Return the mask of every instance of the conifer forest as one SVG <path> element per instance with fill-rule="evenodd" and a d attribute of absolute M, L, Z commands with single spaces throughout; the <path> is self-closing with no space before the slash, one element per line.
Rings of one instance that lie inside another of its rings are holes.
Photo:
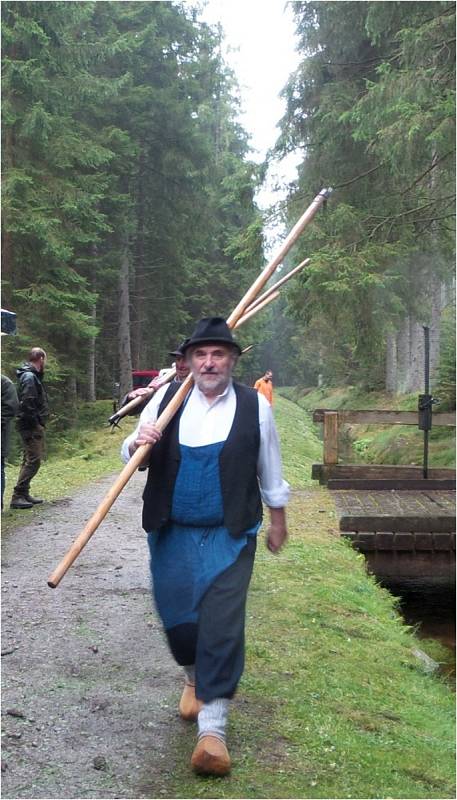
<path fill-rule="evenodd" d="M 334 193 L 286 259 L 290 269 L 308 256 L 311 263 L 257 319 L 239 333 L 242 345 L 257 344 L 240 365 L 240 374 L 252 376 L 270 366 L 279 385 L 352 385 L 398 393 L 422 389 L 423 325 L 431 327 L 431 374 L 444 399 L 454 396 L 455 46 L 455 3 L 443 2 L 291 2 L 301 63 L 283 88 L 286 110 L 268 158 L 300 153 L 298 177 L 288 188 L 287 198 L 262 212 L 256 203 L 256 191 L 262 186 L 269 160 L 259 166 L 251 157 L 249 136 L 240 123 L 240 95 L 236 77 L 222 56 L 223 29 L 202 22 L 199 6 L 190 2 L 6 2 L 2 3 L 3 43 L 3 123 L 2 306 L 17 314 L 18 335 L 3 338 L 3 371 L 11 376 L 33 344 L 48 352 L 47 380 L 55 407 L 75 408 L 77 401 L 111 397 L 116 382 L 122 394 L 131 386 L 131 370 L 167 367 L 169 354 L 203 316 L 228 315 L 265 264 L 265 227 L 274 219 L 289 231 L 320 189 L 331 185 Z"/>

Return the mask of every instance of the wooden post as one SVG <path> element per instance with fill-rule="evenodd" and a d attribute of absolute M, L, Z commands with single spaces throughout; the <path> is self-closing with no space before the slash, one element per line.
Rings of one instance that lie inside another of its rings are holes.
<path fill-rule="evenodd" d="M 338 413 L 334 411 L 325 411 L 323 425 L 323 444 L 324 448 L 323 455 L 323 461 L 326 465 L 338 463 Z"/>

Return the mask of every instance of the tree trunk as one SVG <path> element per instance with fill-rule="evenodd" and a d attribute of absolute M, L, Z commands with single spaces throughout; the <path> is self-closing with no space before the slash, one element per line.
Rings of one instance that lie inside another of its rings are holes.
<path fill-rule="evenodd" d="M 399 330 L 396 337 L 397 367 L 396 391 L 399 393 L 404 393 L 408 391 L 407 387 L 409 383 L 410 359 L 410 321 L 408 316 L 403 319 Z"/>
<path fill-rule="evenodd" d="M 95 335 L 90 338 L 89 342 L 88 365 L 88 373 L 87 396 L 88 402 L 94 402 L 96 399 L 96 384 L 95 375 L 96 353 L 96 338 Z M 97 316 L 97 309 L 95 303 L 92 310 L 92 322 L 95 327 Z"/>
<path fill-rule="evenodd" d="M 430 277 L 430 297 L 431 301 L 430 322 L 430 376 L 432 380 L 439 366 L 440 354 L 440 337 L 441 315 L 444 304 L 444 296 L 445 287 L 433 271 Z M 430 171 L 429 180 L 430 193 L 432 197 L 433 195 L 438 177 L 436 168 Z M 437 252 L 439 251 L 437 229 L 437 224 L 435 220 L 432 224 L 433 237 Z M 433 148 L 432 157 L 432 166 L 436 166 L 437 156 L 437 152 Z"/>
<path fill-rule="evenodd" d="M 397 343 L 395 334 L 392 332 L 388 332 L 386 340 L 386 356 L 385 379 L 385 388 L 387 392 L 395 393 L 397 390 Z"/>
<path fill-rule="evenodd" d="M 8 230 L 9 218 L 4 210 L 3 216 L 2 233 L 1 266 L 2 268 L 2 303 L 4 307 L 9 308 L 12 300 L 13 279 L 14 273 L 13 265 L 14 249 L 13 234 Z M 6 127 L 2 163 L 4 159 L 4 175 L 10 169 L 14 168 L 14 133 L 12 127 Z M 13 55 L 15 52 L 15 48 L 13 48 Z"/>
<path fill-rule="evenodd" d="M 418 392 L 423 391 L 424 377 L 424 335 L 423 326 L 416 320 L 410 317 L 410 362 L 409 379 L 406 392 Z"/>
<path fill-rule="evenodd" d="M 439 279 L 435 277 L 432 282 L 431 291 L 431 312 L 430 335 L 430 375 L 432 380 L 439 366 L 440 356 L 440 341 L 441 319 L 442 311 L 445 305 L 446 290 L 444 285 Z"/>
<path fill-rule="evenodd" d="M 64 411 L 66 422 L 71 426 L 69 427 L 76 425 L 77 415 L 77 384 L 76 375 L 70 374 L 65 384 L 64 395 L 64 405 L 65 411 Z"/>
<path fill-rule="evenodd" d="M 317 383 L 317 387 L 320 388 L 323 386 L 324 380 L 322 371 L 323 365 L 323 354 L 322 349 L 319 349 L 318 370 Z"/>
<path fill-rule="evenodd" d="M 13 273 L 13 245 L 12 234 L 5 230 L 2 234 L 2 281 L 3 285 L 2 298 L 3 307 L 10 308 L 12 295 L 12 284 L 11 284 Z"/>
<path fill-rule="evenodd" d="M 137 229 L 134 268 L 134 300 L 132 310 L 132 361 L 135 369 L 140 369 L 142 365 L 141 355 L 143 350 L 142 343 L 142 325 L 144 317 L 145 275 L 145 208 L 144 185 L 145 156 L 143 146 L 142 145 L 139 160 L 137 215 Z"/>
<path fill-rule="evenodd" d="M 68 388 L 68 395 L 72 402 L 76 404 L 77 394 L 77 383 L 75 375 L 70 374 L 67 384 Z"/>
<path fill-rule="evenodd" d="M 130 302 L 129 281 L 129 253 L 128 246 L 126 243 L 123 254 L 119 279 L 119 317 L 118 321 L 119 369 L 119 394 L 121 398 L 131 389 L 132 383 L 132 365 L 130 335 L 130 310 L 129 306 Z"/>
<path fill-rule="evenodd" d="M 89 340 L 87 372 L 87 387 L 86 394 L 88 402 L 94 402 L 96 399 L 96 336 L 95 333 Z M 98 254 L 97 244 L 91 245 L 91 254 L 93 261 L 93 266 L 90 279 L 91 283 L 91 289 L 94 294 L 96 293 L 96 261 Z M 97 317 L 97 306 L 95 302 L 91 313 L 92 323 L 96 327 Z"/>

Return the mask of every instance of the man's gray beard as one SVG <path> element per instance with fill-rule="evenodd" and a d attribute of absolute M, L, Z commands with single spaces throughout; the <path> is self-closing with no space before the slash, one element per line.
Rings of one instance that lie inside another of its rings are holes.
<path fill-rule="evenodd" d="M 211 380 L 207 381 L 209 376 L 205 375 L 194 376 L 194 381 L 201 392 L 205 395 L 208 391 L 211 394 L 221 394 L 226 388 L 230 380 L 230 376 L 222 376 L 218 375 L 218 381 Z"/>

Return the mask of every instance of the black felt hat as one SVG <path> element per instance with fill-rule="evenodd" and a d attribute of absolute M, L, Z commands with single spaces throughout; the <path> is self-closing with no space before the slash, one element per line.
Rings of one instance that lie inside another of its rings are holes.
<path fill-rule="evenodd" d="M 184 356 L 184 351 L 183 349 L 188 341 L 187 337 L 178 347 L 177 349 L 173 351 L 169 351 L 169 355 L 177 357 L 180 356 Z"/>
<path fill-rule="evenodd" d="M 220 317 L 209 317 L 200 320 L 190 338 L 185 341 L 181 347 L 185 353 L 190 346 L 207 343 L 223 344 L 234 347 L 241 355 L 241 349 L 238 343 L 234 339 L 230 330 L 224 318 Z"/>

